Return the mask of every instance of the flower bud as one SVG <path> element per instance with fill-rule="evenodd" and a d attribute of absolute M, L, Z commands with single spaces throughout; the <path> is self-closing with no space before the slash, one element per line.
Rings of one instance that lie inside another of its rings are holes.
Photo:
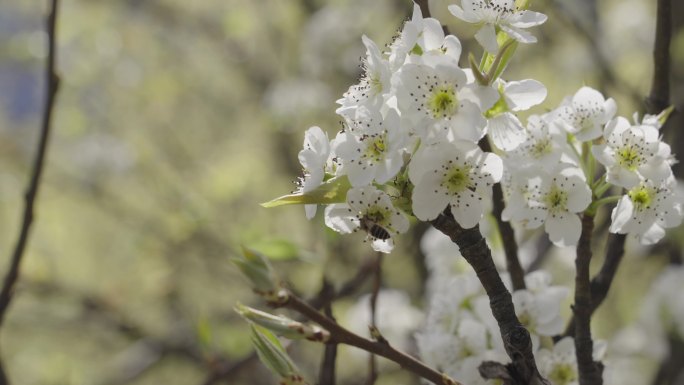
<path fill-rule="evenodd" d="M 288 294 L 286 290 L 281 287 L 279 280 L 276 275 L 266 257 L 256 251 L 243 247 L 243 252 L 244 258 L 233 258 L 232 261 L 250 281 L 253 286 L 253 290 L 264 298 L 267 302 L 275 304 L 284 304 L 288 298 Z"/>
<path fill-rule="evenodd" d="M 265 329 L 251 324 L 251 336 L 252 342 L 262 363 L 275 374 L 281 378 L 280 384 L 285 385 L 303 385 L 307 384 L 300 374 L 298 369 L 289 357 L 287 353 L 278 340 L 272 333 Z"/>
<path fill-rule="evenodd" d="M 242 317 L 251 322 L 287 338 L 294 340 L 305 339 L 320 342 L 327 342 L 330 337 L 329 332 L 316 325 L 309 325 L 298 322 L 281 315 L 277 316 L 248 307 L 238 303 L 235 309 Z"/>

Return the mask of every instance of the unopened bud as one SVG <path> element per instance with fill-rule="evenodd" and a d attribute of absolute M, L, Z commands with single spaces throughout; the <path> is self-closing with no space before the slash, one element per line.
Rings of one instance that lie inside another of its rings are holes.
<path fill-rule="evenodd" d="M 278 340 L 277 337 L 267 330 L 258 326 L 251 325 L 252 342 L 262 363 L 277 376 L 281 378 L 280 384 L 287 385 L 306 385 L 307 383 L 299 373 L 298 369 L 289 357 L 287 353 Z"/>
<path fill-rule="evenodd" d="M 284 304 L 288 298 L 288 292 L 280 286 L 279 280 L 266 257 L 256 251 L 242 247 L 244 258 L 233 258 L 232 261 L 250 281 L 255 292 L 260 295 L 268 302 L 274 304 Z"/>
<path fill-rule="evenodd" d="M 240 304 L 236 304 L 235 310 L 243 317 L 247 320 L 286 338 L 294 340 L 305 339 L 318 342 L 327 342 L 331 336 L 328 331 L 316 325 L 305 324 L 293 320 L 281 315 L 275 315 L 255 309 Z"/>

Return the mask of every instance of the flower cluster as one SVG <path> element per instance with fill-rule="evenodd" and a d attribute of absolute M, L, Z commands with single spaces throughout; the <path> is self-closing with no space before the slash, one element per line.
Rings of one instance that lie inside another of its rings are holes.
<path fill-rule="evenodd" d="M 319 127 L 308 129 L 299 159 L 305 171 L 299 191 L 309 219 L 315 214 L 315 204 L 327 204 L 324 223 L 340 233 L 363 232 L 375 251 L 391 252 L 396 236 L 409 230 L 408 216 L 431 222 L 448 208 L 461 228 L 475 227 L 485 215 L 494 185 L 501 181 L 508 204 L 501 217 L 529 229 L 543 227 L 554 244 L 562 246 L 576 245 L 581 234 L 581 214 L 593 215 L 600 205 L 618 202 L 612 213 L 611 232 L 633 234 L 643 243 L 654 243 L 664 236 L 665 229 L 678 225 L 684 215 L 671 168 L 673 161 L 669 146 L 661 141 L 658 129 L 667 113 L 632 123 L 616 114 L 616 101 L 589 87 L 583 87 L 553 110 L 542 115 L 531 115 L 524 124 L 516 115 L 544 102 L 548 91 L 542 83 L 533 79 L 505 80 L 500 77 L 512 42 L 532 43 L 537 40 L 526 29 L 544 23 L 546 15 L 514 7 L 514 0 L 464 1 L 448 8 L 459 19 L 482 26 L 475 36 L 491 59 L 478 66 L 471 57 L 469 69 L 460 67 L 462 47 L 457 37 L 445 34 L 438 19 L 423 17 L 418 6 L 393 43 L 384 51 L 366 35 L 362 40 L 366 48 L 362 78 L 337 100 L 344 127 L 331 141 Z M 624 195 L 609 196 L 612 187 L 626 189 Z M 508 37 L 497 42 L 496 31 Z"/>
<path fill-rule="evenodd" d="M 429 305 L 427 319 L 423 328 L 415 335 L 421 357 L 426 363 L 441 370 L 454 379 L 469 384 L 494 384 L 481 378 L 478 369 L 481 363 L 489 360 L 504 362 L 509 360 L 504 349 L 497 325 L 489 306 L 489 300 L 473 270 L 466 264 L 461 264 L 464 260 L 454 253 L 452 242 L 441 233 L 430 231 L 424 236 L 430 241 L 422 246 L 430 274 L 427 284 Z M 566 337 L 553 345 L 551 337 L 561 334 L 565 325 L 561 313 L 561 305 L 570 293 L 568 287 L 551 285 L 551 276 L 544 271 L 536 271 L 525 276 L 526 289 L 514 291 L 512 295 L 517 317 L 530 333 L 535 354 L 538 359 L 541 374 L 555 385 L 577 385 L 578 377 L 574 343 L 571 337 Z M 594 360 L 603 360 L 606 344 L 598 341 L 595 345 Z"/>
<path fill-rule="evenodd" d="M 543 225 L 551 240 L 559 246 L 576 245 L 581 232 L 581 225 L 578 214 L 599 204 L 613 200 L 620 200 L 612 213 L 611 233 L 632 233 L 644 244 L 655 243 L 664 236 L 664 229 L 679 225 L 682 220 L 682 197 L 676 193 L 676 181 L 673 176 L 671 166 L 674 161 L 668 145 L 662 142 L 659 133 L 659 119 L 650 117 L 632 125 L 624 117 L 615 117 L 616 105 L 612 99 L 606 99 L 597 91 L 584 86 L 570 98 L 566 98 L 558 108 L 540 116 L 534 115 L 529 118 L 523 144 L 503 156 L 508 159 L 504 184 L 509 203 L 503 214 L 504 219 L 521 223 L 527 228 L 535 228 Z M 606 197 L 602 196 L 613 186 L 626 189 L 627 193 L 622 196 Z M 597 174 L 597 162 L 606 170 L 602 176 Z"/>

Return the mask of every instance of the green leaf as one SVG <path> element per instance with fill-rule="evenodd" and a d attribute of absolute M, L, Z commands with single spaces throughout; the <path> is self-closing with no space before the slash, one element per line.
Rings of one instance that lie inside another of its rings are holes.
<path fill-rule="evenodd" d="M 255 289 L 265 292 L 276 290 L 279 286 L 278 283 L 278 279 L 273 270 L 267 258 L 259 252 L 246 247 L 242 247 L 243 254 L 244 258 L 232 258 L 231 260 L 250 281 Z"/>
<path fill-rule="evenodd" d="M 280 377 L 285 377 L 298 372 L 297 368 L 289 357 L 287 353 L 280 343 L 275 335 L 265 328 L 250 323 L 252 335 L 252 342 L 262 363 L 274 373 Z"/>
<path fill-rule="evenodd" d="M 351 187 L 346 175 L 333 178 L 322 184 L 317 188 L 305 194 L 301 192 L 282 196 L 261 204 L 262 207 L 269 208 L 285 205 L 302 204 L 328 204 L 345 202 L 347 192 Z"/>
<path fill-rule="evenodd" d="M 281 261 L 298 259 L 300 253 L 297 245 L 290 241 L 285 239 L 265 239 L 248 245 L 250 248 L 259 252 L 271 260 Z"/>
<path fill-rule="evenodd" d="M 202 348 L 207 349 L 211 346 L 212 336 L 211 326 L 208 320 L 204 317 L 201 317 L 197 323 L 196 328 L 197 338 L 199 343 Z"/>

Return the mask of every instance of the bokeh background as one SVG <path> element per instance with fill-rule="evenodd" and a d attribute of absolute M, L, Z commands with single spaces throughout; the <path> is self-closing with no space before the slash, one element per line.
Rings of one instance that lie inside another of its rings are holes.
<path fill-rule="evenodd" d="M 300 168 L 297 158 L 305 129 L 318 124 L 332 137 L 340 127 L 334 102 L 360 75 L 359 58 L 363 56 L 362 33 L 382 45 L 389 43 L 413 8 L 409 0 L 227 0 L 62 0 L 58 20 L 58 70 L 61 80 L 46 168 L 38 200 L 36 218 L 16 295 L 0 338 L 0 348 L 8 374 L 15 384 L 273 384 L 276 380 L 252 357 L 247 326 L 232 309 L 237 301 L 263 308 L 229 261 L 245 244 L 269 255 L 285 279 L 306 298 L 318 293 L 324 276 L 337 287 L 356 275 L 359 267 L 376 257 L 360 237 L 340 237 L 323 227 L 321 216 L 307 222 L 301 207 L 264 209 L 258 204 L 291 191 Z M 621 116 L 640 111 L 652 77 L 651 53 L 655 26 L 655 1 L 646 0 L 534 1 L 534 7 L 550 16 L 548 22 L 535 31 L 540 44 L 520 47 L 505 76 L 511 80 L 533 77 L 548 85 L 549 97 L 537 113 L 550 109 L 585 83 L 617 99 Z M 44 95 L 43 67 L 46 55 L 46 36 L 42 29 L 47 1 L 16 0 L 0 2 L 0 271 L 4 274 L 18 231 L 25 187 L 37 137 Z M 635 319 L 642 296 L 670 257 L 662 250 L 651 251 L 630 245 L 613 291 L 597 314 L 594 326 L 599 337 L 610 339 L 618 329 Z M 400 291 L 415 308 L 422 309 L 425 272 L 419 245 L 425 226 L 417 226 L 384 261 L 382 286 Z M 684 14 L 682 2 L 674 1 L 672 101 L 681 107 L 684 102 Z M 464 52 L 481 53 L 471 38 L 476 29 L 460 23 L 446 11 L 448 0 L 431 1 L 433 13 L 463 40 Z M 311 378 L 316 378 L 321 347 L 304 344 L 291 347 L 292 355 Z M 561 249 L 542 262 L 560 283 L 568 282 L 573 272 L 571 255 Z M 357 309 L 356 300 L 372 288 L 369 280 L 333 306 L 336 316 L 345 323 Z M 365 375 L 365 358 L 341 362 L 340 384 L 360 383 Z M 379 379 L 380 383 L 418 383 L 388 364 Z M 684 130 L 680 118 L 665 135 L 683 153 L 675 132 Z M 643 370 L 652 374 L 657 368 L 651 362 Z"/>

